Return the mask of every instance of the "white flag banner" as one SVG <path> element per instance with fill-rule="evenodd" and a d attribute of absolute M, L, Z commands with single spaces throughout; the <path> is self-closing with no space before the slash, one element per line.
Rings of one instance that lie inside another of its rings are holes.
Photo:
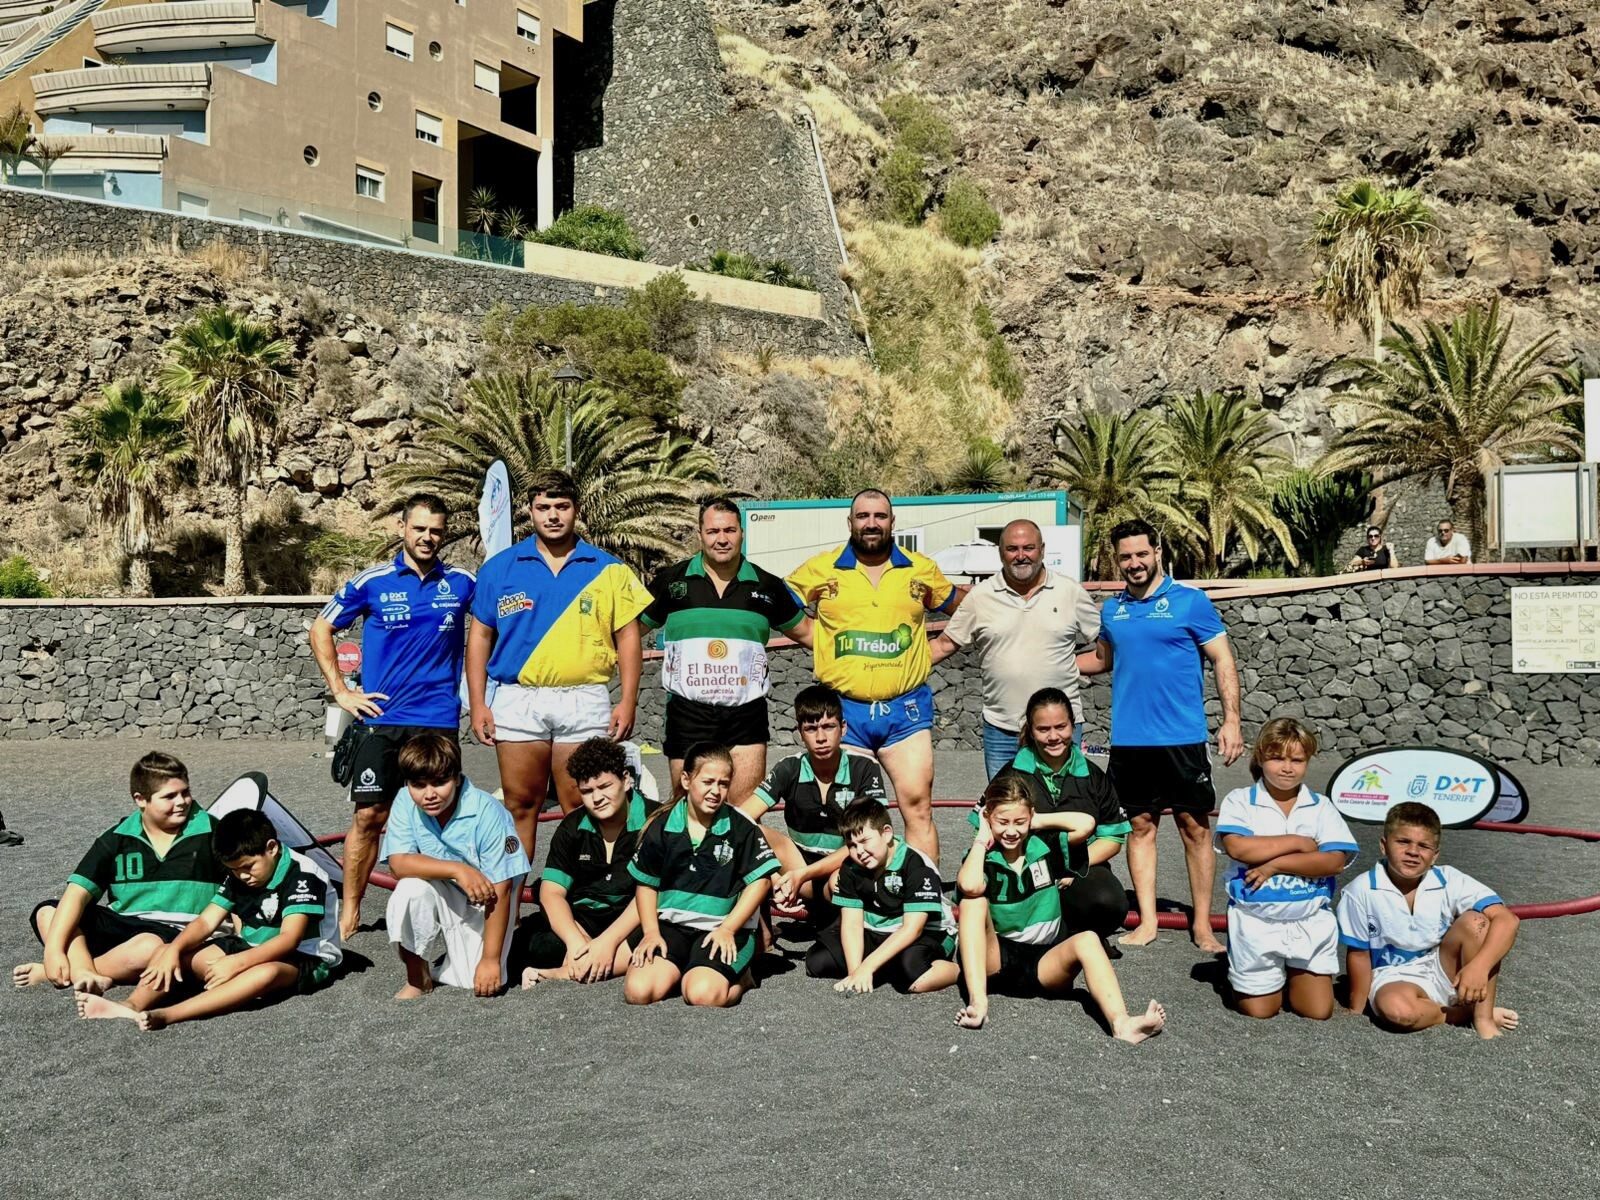
<path fill-rule="evenodd" d="M 497 460 L 487 469 L 478 509 L 480 536 L 484 551 L 484 562 L 510 547 L 513 539 L 513 526 L 511 510 L 511 488 L 507 469 L 502 461 Z M 460 685 L 460 700 L 463 711 L 469 711 L 469 697 L 464 676 Z M 487 681 L 485 701 L 492 704 L 496 688 L 495 682 Z"/>

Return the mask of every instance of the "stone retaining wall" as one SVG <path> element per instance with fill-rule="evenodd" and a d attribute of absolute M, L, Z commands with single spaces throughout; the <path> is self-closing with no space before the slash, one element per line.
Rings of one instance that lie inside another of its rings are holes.
<path fill-rule="evenodd" d="M 1600 585 L 1600 567 L 1578 567 L 1470 568 L 1249 585 L 1211 585 L 1240 661 L 1247 738 L 1270 715 L 1290 714 L 1308 717 L 1329 749 L 1343 754 L 1386 743 L 1429 742 L 1473 748 L 1502 760 L 1589 766 L 1600 762 L 1600 690 L 1584 675 L 1516 675 L 1510 670 L 1510 586 Z M 110 736 L 311 738 L 322 731 L 324 693 L 305 638 L 321 600 L 293 597 L 222 603 L 207 601 L 0 601 L 0 736 L 11 738 Z M 935 744 L 941 749 L 978 749 L 981 700 L 976 662 L 969 653 L 944 664 L 930 681 L 939 702 Z M 808 655 L 786 644 L 774 649 L 774 743 L 792 746 L 795 737 L 784 705 L 809 678 Z M 660 745 L 662 697 L 654 656 L 647 662 L 638 736 Z M 1109 687 L 1095 680 L 1086 688 L 1086 741 L 1105 743 Z"/>
<path fill-rule="evenodd" d="M 265 272 L 280 282 L 319 289 L 341 308 L 377 308 L 396 313 L 419 311 L 480 318 L 500 302 L 517 309 L 561 304 L 623 303 L 629 289 L 539 275 L 517 268 L 330 239 L 305 233 L 6 187 L 0 189 L 0 257 L 20 262 L 66 254 L 133 256 L 153 252 L 192 252 L 217 242 L 236 247 L 259 259 Z M 749 353 L 769 344 L 787 356 L 855 355 L 861 344 L 842 315 L 820 320 L 707 304 L 702 315 L 702 340 L 708 345 Z"/>

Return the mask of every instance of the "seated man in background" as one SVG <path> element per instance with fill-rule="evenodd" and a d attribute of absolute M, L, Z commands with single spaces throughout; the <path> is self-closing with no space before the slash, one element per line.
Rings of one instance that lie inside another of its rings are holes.
<path fill-rule="evenodd" d="M 1455 531 L 1452 521 L 1446 519 L 1439 522 L 1436 531 L 1436 536 L 1427 542 L 1424 554 L 1425 563 L 1430 566 L 1471 564 L 1472 560 L 1472 550 L 1467 537 Z"/>

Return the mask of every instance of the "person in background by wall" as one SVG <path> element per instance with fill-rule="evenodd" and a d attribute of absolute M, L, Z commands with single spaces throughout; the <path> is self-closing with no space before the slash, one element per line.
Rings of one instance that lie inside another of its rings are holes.
<path fill-rule="evenodd" d="M 1384 540 L 1382 530 L 1376 526 L 1371 526 L 1366 531 L 1364 544 L 1357 549 L 1347 566 L 1348 571 L 1383 570 L 1400 566 L 1397 552 L 1392 545 Z"/>
<path fill-rule="evenodd" d="M 1447 519 L 1439 522 L 1435 536 L 1427 542 L 1424 554 L 1426 564 L 1430 566 L 1468 564 L 1472 563 L 1472 552 L 1470 544 L 1465 535 L 1456 532 L 1452 522 Z"/>
<path fill-rule="evenodd" d="M 1029 519 L 1011 521 L 1002 531 L 999 547 L 1003 571 L 974 586 L 964 603 L 929 648 L 934 665 L 969 645 L 976 645 L 980 657 L 984 697 L 982 734 L 986 773 L 991 779 L 1016 756 L 1029 697 L 1041 686 L 1059 687 L 1080 714 L 1077 652 L 1094 644 L 1100 625 L 1099 605 L 1080 583 L 1043 567 L 1044 538 L 1038 525 Z"/>

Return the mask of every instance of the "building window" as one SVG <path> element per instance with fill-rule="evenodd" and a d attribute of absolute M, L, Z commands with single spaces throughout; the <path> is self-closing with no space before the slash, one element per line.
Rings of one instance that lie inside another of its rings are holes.
<path fill-rule="evenodd" d="M 272 226 L 276 223 L 270 215 L 247 209 L 241 208 L 239 215 L 241 221 L 255 225 Z"/>
<path fill-rule="evenodd" d="M 474 62 L 474 85 L 476 89 L 498 96 L 500 91 L 500 75 L 497 68 L 481 62 Z"/>
<path fill-rule="evenodd" d="M 437 61 L 442 59 L 442 47 L 440 43 L 436 41 L 431 41 L 428 48 L 429 54 L 432 59 Z"/>
<path fill-rule="evenodd" d="M 384 200 L 384 190 L 385 176 L 383 172 L 358 165 L 356 169 L 356 194 L 362 197 L 376 200 L 380 202 Z"/>
<path fill-rule="evenodd" d="M 386 47 L 388 52 L 396 55 L 406 60 L 412 60 L 414 56 L 414 36 L 412 32 L 392 24 L 386 24 Z"/>
<path fill-rule="evenodd" d="M 417 139 L 436 145 L 442 143 L 442 132 L 443 126 L 442 119 L 418 110 L 415 115 L 416 122 L 415 129 Z"/>
<path fill-rule="evenodd" d="M 903 550 L 920 553 L 924 539 L 924 528 L 918 528 L 895 532 L 894 537 L 896 545 Z"/>
<path fill-rule="evenodd" d="M 517 13 L 517 35 L 535 45 L 539 45 L 540 37 L 540 23 L 538 18 L 519 9 Z"/>
<path fill-rule="evenodd" d="M 305 163 L 309 166 L 317 166 L 319 159 L 319 153 L 317 148 L 313 145 L 304 146 L 303 155 Z"/>
<path fill-rule="evenodd" d="M 177 196 L 179 212 L 185 214 L 205 216 L 209 211 L 209 202 L 207 198 L 179 191 Z"/>
<path fill-rule="evenodd" d="M 383 103 L 381 94 L 377 91 L 373 91 L 368 94 L 367 101 L 372 111 L 377 112 L 381 112 Z"/>

